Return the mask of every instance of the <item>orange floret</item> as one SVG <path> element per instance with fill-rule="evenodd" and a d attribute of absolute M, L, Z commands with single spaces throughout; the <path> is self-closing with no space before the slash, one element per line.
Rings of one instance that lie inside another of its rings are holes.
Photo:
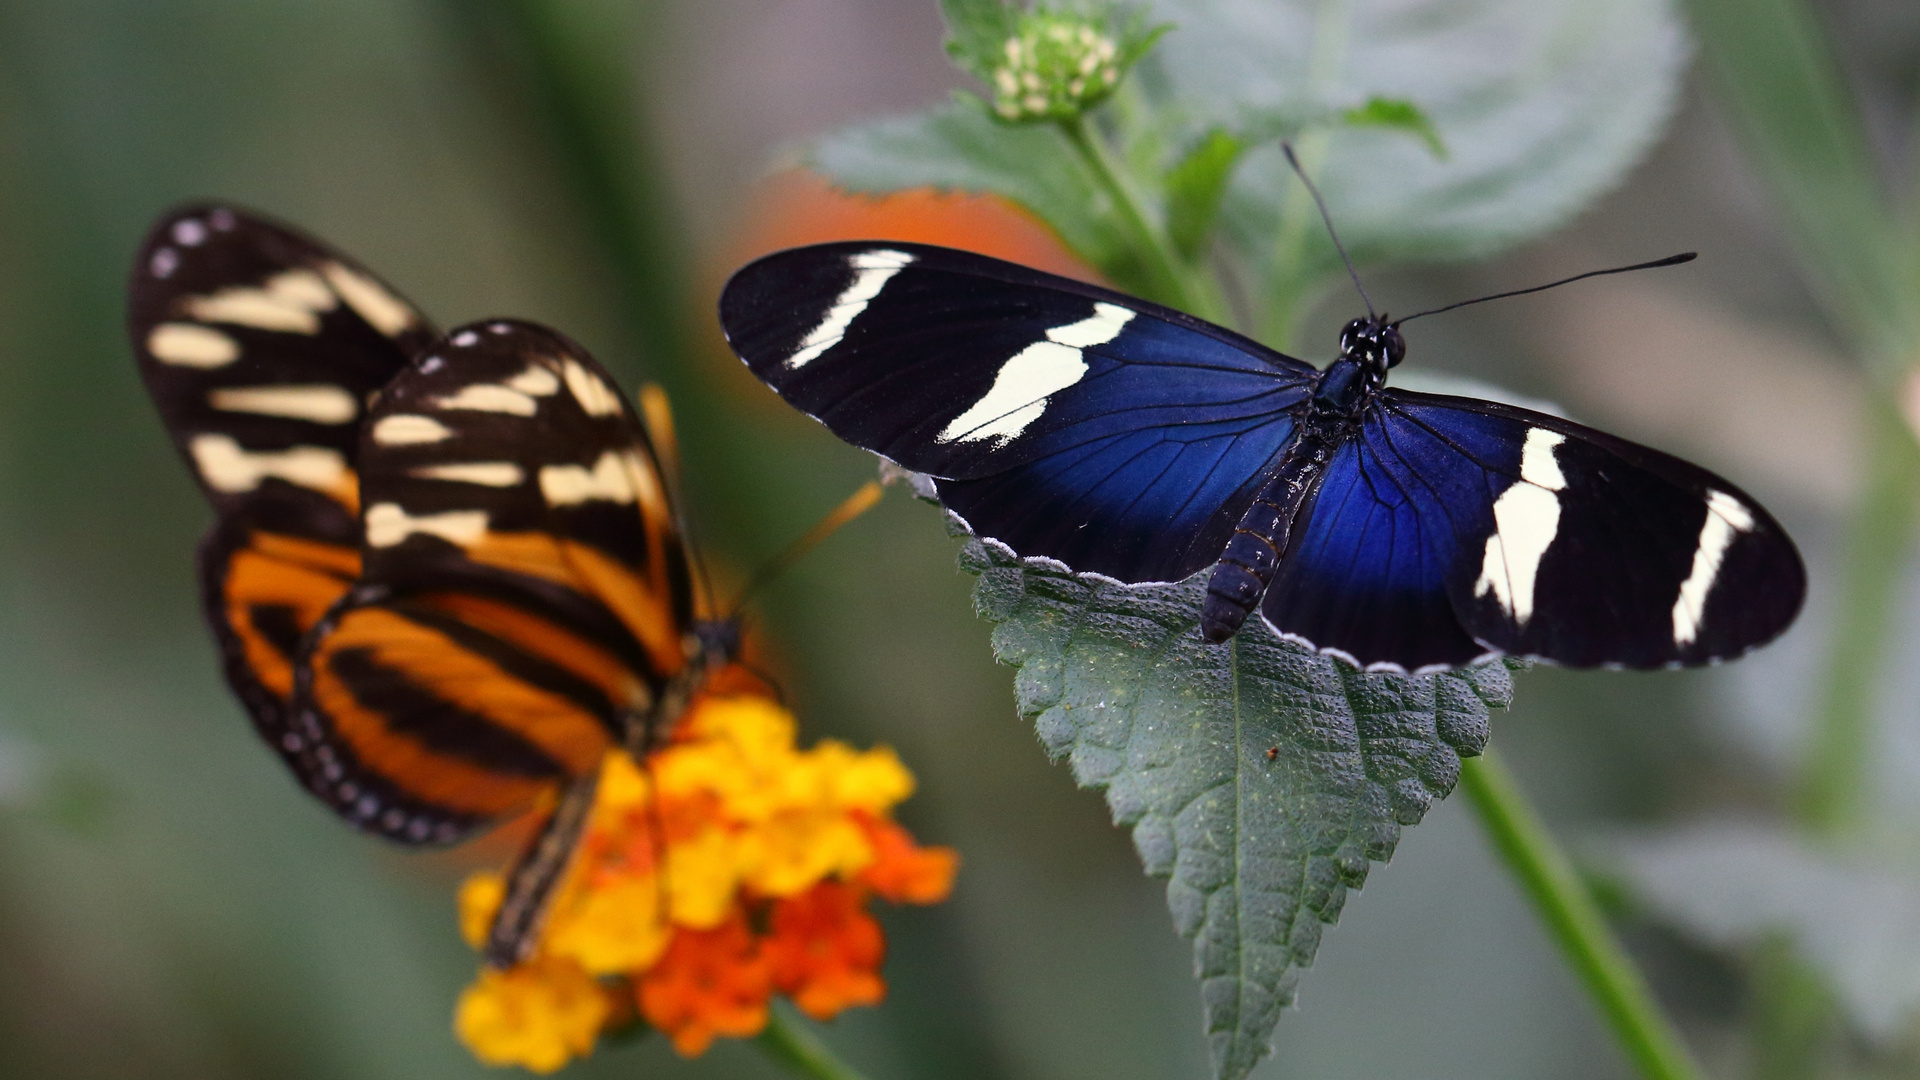
<path fill-rule="evenodd" d="M 950 893 L 959 862 L 958 853 L 951 848 L 918 846 L 905 828 L 889 820 L 861 815 L 860 821 L 876 854 L 875 860 L 860 872 L 857 879 L 883 898 L 893 903 L 932 904 L 945 900 Z"/>
<path fill-rule="evenodd" d="M 764 1028 L 772 985 L 768 966 L 742 912 L 738 913 L 714 930 L 678 930 L 662 958 L 640 978 L 637 990 L 640 1012 L 647 1022 L 670 1037 L 677 1052 L 689 1058 L 703 1053 L 716 1036 L 749 1037 Z"/>
<path fill-rule="evenodd" d="M 877 971 L 884 956 L 884 941 L 880 925 L 866 912 L 864 889 L 828 880 L 774 905 L 764 951 L 775 985 L 807 1014 L 821 1020 L 830 1019 L 849 1006 L 877 1004 L 884 996 L 885 986 Z"/>

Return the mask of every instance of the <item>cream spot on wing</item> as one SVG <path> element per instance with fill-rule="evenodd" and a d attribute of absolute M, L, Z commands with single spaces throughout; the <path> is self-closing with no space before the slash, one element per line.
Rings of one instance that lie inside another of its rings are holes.
<path fill-rule="evenodd" d="M 464 348 L 477 344 L 480 339 L 479 335 L 469 329 L 453 336 L 451 343 L 456 346 Z"/>
<path fill-rule="evenodd" d="M 275 275 L 257 287 L 233 286 L 208 295 L 187 298 L 181 302 L 186 311 L 202 321 L 227 323 L 270 330 L 309 334 L 317 333 L 320 325 L 319 313 L 331 310 L 337 305 L 337 297 L 320 276 L 310 269 L 296 268 Z"/>
<path fill-rule="evenodd" d="M 390 547 L 398 545 L 414 534 L 432 535 L 460 546 L 470 545 L 485 535 L 489 525 L 488 514 L 482 510 L 453 511 L 415 516 L 410 515 L 396 503 L 380 503 L 369 508 L 364 517 L 365 538 L 370 547 Z"/>
<path fill-rule="evenodd" d="M 381 333 L 390 337 L 398 334 L 419 320 L 410 306 L 395 296 L 377 281 L 337 262 L 329 261 L 323 265 L 322 271 L 327 281 L 355 312 Z"/>
<path fill-rule="evenodd" d="M 409 475 L 419 478 L 451 481 L 503 488 L 516 486 L 524 480 L 525 474 L 519 465 L 511 462 L 467 462 L 424 466 L 410 470 Z"/>
<path fill-rule="evenodd" d="M 1751 531 L 1756 523 L 1751 513 L 1735 496 L 1716 490 L 1710 492 L 1707 499 L 1707 514 L 1700 533 L 1688 578 L 1682 582 L 1672 613 L 1675 645 L 1683 647 L 1695 641 L 1703 623 L 1706 603 L 1714 585 L 1725 554 L 1739 535 Z"/>
<path fill-rule="evenodd" d="M 511 332 L 512 328 L 511 324 L 503 322 L 497 322 L 489 325 L 488 330 L 497 335 L 505 335 Z"/>
<path fill-rule="evenodd" d="M 575 360 L 567 358 L 562 365 L 562 373 L 570 393 L 589 416 L 600 417 L 618 415 L 622 411 L 620 395 L 602 379 Z"/>
<path fill-rule="evenodd" d="M 1029 345 L 1002 366 L 988 392 L 943 428 L 936 438 L 940 442 L 969 442 L 993 439 L 999 447 L 1007 444 L 1043 415 L 1051 394 L 1075 385 L 1089 371 L 1082 349 L 1114 340 L 1134 316 L 1133 310 L 1100 301 L 1091 317 L 1046 331 L 1046 339 Z"/>
<path fill-rule="evenodd" d="M 1497 498 L 1493 508 L 1495 529 L 1486 542 L 1481 573 L 1476 582 L 1474 596 L 1482 597 L 1490 594 L 1519 627 L 1524 628 L 1533 613 L 1539 564 L 1556 537 L 1561 511 L 1557 493 L 1567 485 L 1553 449 L 1565 440 L 1564 435 L 1542 428 L 1530 429 L 1523 447 L 1520 478 Z"/>
<path fill-rule="evenodd" d="M 301 419 L 323 424 L 342 424 L 353 420 L 359 413 L 358 403 L 350 393 L 338 386 L 328 384 L 290 385 L 218 388 L 209 393 L 209 404 L 217 410 Z"/>
<path fill-rule="evenodd" d="M 837 296 L 820 323 L 801 341 L 797 349 L 784 363 L 788 369 L 798 369 L 828 350 L 840 341 L 852 323 L 900 270 L 914 261 L 916 256 L 896 250 L 879 249 L 851 255 L 848 265 L 856 271 L 853 282 Z"/>
<path fill-rule="evenodd" d="M 379 446 L 391 446 L 435 443 L 453 436 L 452 430 L 431 417 L 414 414 L 391 414 L 375 422 L 371 430 L 373 441 Z"/>
<path fill-rule="evenodd" d="M 195 436 L 188 447 L 196 468 L 209 487 L 225 493 L 236 493 L 254 490 L 266 479 L 275 478 L 331 494 L 349 479 L 346 461 L 339 452 L 325 447 L 297 446 L 279 451 L 247 451 L 233 438 L 222 434 L 208 433 Z"/>
<path fill-rule="evenodd" d="M 1106 302 L 1096 302 L 1094 315 L 1074 323 L 1048 330 L 1045 337 L 1060 344 L 1078 348 L 1085 348 L 1109 342 L 1116 338 L 1136 314 L 1133 310 Z"/>
<path fill-rule="evenodd" d="M 152 276 L 161 279 L 169 278 L 178 267 L 180 259 L 178 253 L 170 247 L 160 247 L 155 250 L 150 258 L 149 269 Z"/>
<path fill-rule="evenodd" d="M 538 397 L 549 396 L 558 390 L 560 381 L 551 370 L 539 364 L 530 364 L 523 372 L 505 381 L 504 385 L 519 392 Z"/>
<path fill-rule="evenodd" d="M 175 242 L 188 247 L 198 246 L 205 241 L 207 234 L 205 226 L 197 219 L 185 218 L 176 222 L 171 231 Z"/>
<path fill-rule="evenodd" d="M 230 364 L 241 356 L 241 347 L 232 337 L 216 329 L 191 323 L 170 322 L 156 325 L 147 337 L 146 348 L 155 359 L 170 365 L 207 369 L 217 368 Z"/>
<path fill-rule="evenodd" d="M 496 384 L 482 383 L 465 386 L 454 394 L 433 399 L 433 404 L 441 409 L 479 411 L 531 417 L 539 410 L 537 404 L 531 396 L 508 387 Z"/>
<path fill-rule="evenodd" d="M 628 503 L 655 493 L 647 488 L 652 485 L 652 475 L 630 452 L 604 451 L 590 468 L 574 464 L 545 466 L 539 472 L 541 493 L 549 506 L 564 506 L 594 500 Z"/>

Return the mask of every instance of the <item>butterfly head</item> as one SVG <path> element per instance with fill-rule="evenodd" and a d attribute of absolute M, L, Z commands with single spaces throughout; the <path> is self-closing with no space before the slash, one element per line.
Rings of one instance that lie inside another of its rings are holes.
<path fill-rule="evenodd" d="M 1387 370 L 1401 362 L 1405 354 L 1405 344 L 1397 324 L 1386 321 L 1385 316 L 1371 316 L 1353 319 L 1342 330 L 1340 336 L 1341 355 L 1359 361 L 1374 375 L 1383 377 Z"/>
<path fill-rule="evenodd" d="M 714 670 L 736 660 L 741 656 L 741 620 L 736 617 L 698 621 L 692 626 L 693 650 L 705 670 Z"/>

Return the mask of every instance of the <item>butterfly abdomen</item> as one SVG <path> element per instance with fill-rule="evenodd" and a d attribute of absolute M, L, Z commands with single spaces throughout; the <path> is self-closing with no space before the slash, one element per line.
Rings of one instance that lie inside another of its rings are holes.
<path fill-rule="evenodd" d="M 1211 574 L 1199 621 L 1202 637 L 1213 645 L 1225 642 L 1236 633 L 1260 601 L 1270 583 L 1289 544 L 1293 525 L 1323 471 L 1334 444 L 1310 425 L 1281 458 L 1278 467 L 1240 519 Z"/>

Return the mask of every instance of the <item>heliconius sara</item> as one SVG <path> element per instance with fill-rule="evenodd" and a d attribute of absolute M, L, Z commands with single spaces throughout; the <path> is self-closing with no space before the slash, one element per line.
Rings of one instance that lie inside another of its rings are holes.
<path fill-rule="evenodd" d="M 1398 323 L 1372 314 L 1345 326 L 1338 356 L 1324 371 L 1203 320 L 1117 292 L 972 253 L 916 244 L 877 241 L 822 244 L 773 253 L 737 271 L 720 297 L 719 317 L 732 348 L 764 383 L 845 440 L 931 479 L 939 500 L 974 533 L 1015 553 L 1126 584 L 1176 582 L 1211 568 L 1201 634 L 1225 642 L 1256 608 L 1269 630 L 1369 670 L 1422 672 L 1508 654 L 1581 667 L 1691 666 L 1734 657 L 1777 636 L 1799 611 L 1805 572 L 1791 540 L 1762 506 L 1727 481 L 1685 461 L 1564 419 L 1491 401 L 1387 388 L 1386 376 L 1406 352 Z"/>

